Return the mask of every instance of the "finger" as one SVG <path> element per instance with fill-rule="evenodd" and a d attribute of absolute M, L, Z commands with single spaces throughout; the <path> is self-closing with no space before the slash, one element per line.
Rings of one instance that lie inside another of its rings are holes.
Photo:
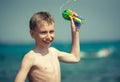
<path fill-rule="evenodd" d="M 77 16 L 79 15 L 75 12 L 73 12 L 74 17 L 75 16 Z"/>
<path fill-rule="evenodd" d="M 71 18 L 70 16 L 71 22 L 71 26 L 74 27 L 75 27 L 74 21 L 72 16 Z"/>

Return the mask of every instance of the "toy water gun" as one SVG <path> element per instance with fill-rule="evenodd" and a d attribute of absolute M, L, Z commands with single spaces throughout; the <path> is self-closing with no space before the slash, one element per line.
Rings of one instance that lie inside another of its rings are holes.
<path fill-rule="evenodd" d="M 74 12 L 72 10 L 68 9 L 62 12 L 62 14 L 64 19 L 69 20 L 70 20 L 70 17 L 72 17 L 76 26 L 80 26 L 83 22 L 82 20 L 85 20 L 80 16 L 76 16 L 76 14 L 74 14 Z"/>

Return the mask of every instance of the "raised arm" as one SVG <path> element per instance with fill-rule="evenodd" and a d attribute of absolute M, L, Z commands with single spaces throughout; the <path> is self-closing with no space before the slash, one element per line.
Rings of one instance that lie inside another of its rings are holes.
<path fill-rule="evenodd" d="M 71 54 L 75 56 L 76 60 L 76 61 L 80 61 L 80 44 L 79 33 L 79 29 L 80 27 L 79 26 L 75 26 L 73 19 L 72 17 L 71 20 L 71 27 L 72 39 L 72 43 Z"/>
<path fill-rule="evenodd" d="M 80 60 L 80 47 L 79 34 L 79 30 L 80 26 L 77 26 L 75 25 L 72 17 L 70 17 L 71 21 L 71 27 L 72 41 L 72 45 L 71 52 L 69 53 L 63 52 L 59 52 L 58 56 L 60 61 L 70 63 L 79 62 Z"/>

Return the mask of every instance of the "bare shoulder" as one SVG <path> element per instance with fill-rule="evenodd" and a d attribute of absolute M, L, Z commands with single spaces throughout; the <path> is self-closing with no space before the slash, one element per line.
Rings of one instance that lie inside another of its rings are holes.
<path fill-rule="evenodd" d="M 24 58 L 29 59 L 33 59 L 34 55 L 33 56 L 34 52 L 32 50 L 30 51 L 29 52 L 25 54 Z"/>
<path fill-rule="evenodd" d="M 34 60 L 34 54 L 33 56 L 34 52 L 32 50 L 30 51 L 26 54 L 25 55 L 23 58 L 22 63 L 32 63 Z"/>
<path fill-rule="evenodd" d="M 50 47 L 50 51 L 54 53 L 58 53 L 61 52 L 57 49 L 53 47 Z"/>
<path fill-rule="evenodd" d="M 67 54 L 69 54 L 63 51 L 61 51 L 53 47 L 50 47 L 50 51 L 59 57 L 62 57 L 66 55 Z"/>

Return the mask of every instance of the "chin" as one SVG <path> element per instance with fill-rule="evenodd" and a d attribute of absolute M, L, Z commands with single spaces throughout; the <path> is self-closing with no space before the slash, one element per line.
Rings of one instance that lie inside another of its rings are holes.
<path fill-rule="evenodd" d="M 47 48 L 49 48 L 50 47 L 52 43 L 47 44 L 49 43 L 46 44 L 46 42 L 43 46 Z"/>

